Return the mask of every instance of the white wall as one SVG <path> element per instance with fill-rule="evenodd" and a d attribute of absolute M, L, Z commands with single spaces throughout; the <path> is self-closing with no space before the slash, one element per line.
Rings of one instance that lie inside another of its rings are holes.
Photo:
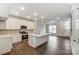
<path fill-rule="evenodd" d="M 22 25 L 27 26 L 27 29 L 33 29 L 33 22 L 25 20 L 26 19 L 21 19 L 13 17 L 9 17 L 6 21 L 6 29 L 20 29 L 21 24 Z"/>
<path fill-rule="evenodd" d="M 10 4 L 6 3 L 0 3 L 0 16 L 5 17 L 7 18 L 8 16 L 8 5 Z"/>
<path fill-rule="evenodd" d="M 34 22 L 35 24 L 35 25 L 34 29 L 35 27 L 34 32 L 37 33 L 43 34 L 46 33 L 46 24 L 38 20 Z"/>
<path fill-rule="evenodd" d="M 37 27 L 38 33 L 42 34 L 46 33 L 46 25 L 44 24 L 37 24 Z"/>
<path fill-rule="evenodd" d="M 0 29 L 5 29 L 6 24 L 5 21 L 0 21 Z"/>
<path fill-rule="evenodd" d="M 12 36 L 10 35 L 0 35 L 0 55 L 11 51 L 12 47 Z"/>
<path fill-rule="evenodd" d="M 64 25 L 66 21 L 61 21 L 57 23 L 57 33 L 55 33 L 59 36 L 70 36 L 70 29 L 65 29 L 65 26 Z M 67 19 L 67 21 L 68 21 L 68 20 Z"/>
<path fill-rule="evenodd" d="M 60 18 L 60 20 L 54 23 L 51 23 L 50 25 L 50 23 L 46 25 L 46 32 L 48 32 L 48 26 L 51 25 L 56 25 L 56 36 L 70 36 L 70 30 L 65 30 L 64 24 L 66 23 L 64 22 L 69 20 L 69 18 L 68 18 L 64 20 L 61 20 Z M 54 32 L 54 34 L 55 34 L 55 33 Z"/>

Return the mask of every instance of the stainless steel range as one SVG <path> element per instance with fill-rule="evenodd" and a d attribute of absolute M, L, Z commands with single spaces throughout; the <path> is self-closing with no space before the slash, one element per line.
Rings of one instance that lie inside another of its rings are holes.
<path fill-rule="evenodd" d="M 28 38 L 27 27 L 28 26 L 21 26 L 20 31 L 20 32 L 22 35 L 22 40 L 27 40 Z"/>

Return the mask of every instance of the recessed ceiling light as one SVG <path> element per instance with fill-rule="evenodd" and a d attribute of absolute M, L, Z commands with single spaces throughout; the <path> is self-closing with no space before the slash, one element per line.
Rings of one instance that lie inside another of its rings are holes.
<path fill-rule="evenodd" d="M 22 6 L 19 8 L 22 10 L 26 9 Z"/>
<path fill-rule="evenodd" d="M 41 16 L 42 19 L 44 19 L 44 16 Z"/>
<path fill-rule="evenodd" d="M 30 16 L 27 16 L 28 19 L 30 19 Z"/>
<path fill-rule="evenodd" d="M 57 17 L 57 21 L 58 20 L 61 18 Z"/>
<path fill-rule="evenodd" d="M 35 11 L 34 16 L 37 16 L 39 14 L 36 12 Z"/>
<path fill-rule="evenodd" d="M 14 13 L 17 15 L 19 15 L 19 13 L 17 12 Z"/>
<path fill-rule="evenodd" d="M 77 14 L 79 12 L 79 8 L 77 8 L 76 10 Z"/>

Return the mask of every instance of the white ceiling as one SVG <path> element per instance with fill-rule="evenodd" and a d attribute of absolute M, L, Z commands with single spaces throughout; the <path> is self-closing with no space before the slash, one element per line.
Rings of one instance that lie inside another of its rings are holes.
<path fill-rule="evenodd" d="M 53 19 L 58 17 L 62 18 L 66 17 L 70 17 L 71 9 L 71 5 L 67 4 L 62 3 L 64 4 L 60 3 L 14 3 L 16 4 L 12 3 L 14 4 L 10 4 L 9 9 L 9 14 L 12 15 L 17 16 L 18 14 L 18 16 L 22 17 L 27 18 L 27 16 L 30 16 L 30 19 L 34 20 L 34 19 L 38 18 L 36 19 L 41 19 L 41 16 L 44 16 L 44 19 L 48 20 Z M 37 13 L 39 14 L 36 16 L 34 16 L 35 11 Z M 24 10 L 21 10 L 20 7 L 24 7 Z M 16 14 L 17 12 L 17 15 Z"/>

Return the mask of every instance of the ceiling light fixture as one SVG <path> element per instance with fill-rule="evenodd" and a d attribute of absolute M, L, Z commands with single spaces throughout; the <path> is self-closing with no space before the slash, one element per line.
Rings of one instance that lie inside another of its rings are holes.
<path fill-rule="evenodd" d="M 17 12 L 14 13 L 17 15 L 19 15 L 19 13 Z"/>
<path fill-rule="evenodd" d="M 44 19 L 44 16 L 41 16 L 42 19 Z"/>
<path fill-rule="evenodd" d="M 35 16 L 37 16 L 39 14 L 35 12 L 34 15 Z"/>

